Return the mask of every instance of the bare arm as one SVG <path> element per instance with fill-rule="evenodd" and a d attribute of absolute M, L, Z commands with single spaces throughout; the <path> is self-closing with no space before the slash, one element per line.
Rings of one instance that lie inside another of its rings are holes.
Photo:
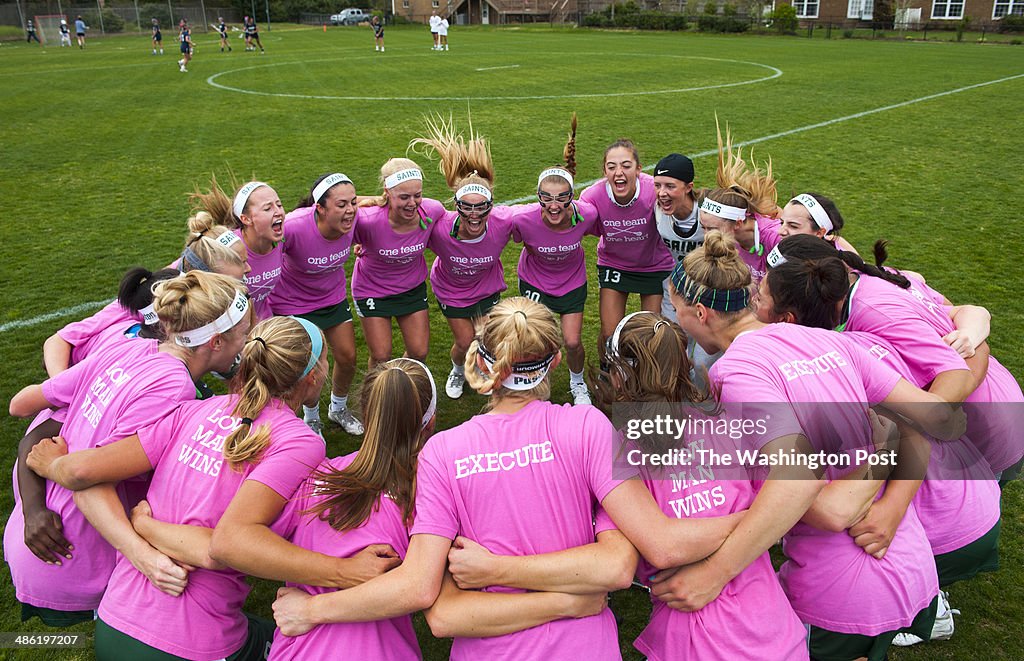
<path fill-rule="evenodd" d="M 153 518 L 151 509 L 147 501 L 142 501 L 131 511 L 131 520 L 134 530 L 153 547 L 175 560 L 193 566 L 213 570 L 223 570 L 226 566 L 210 558 L 209 552 L 213 529 L 209 527 L 166 523 Z"/>
<path fill-rule="evenodd" d="M 209 553 L 212 560 L 252 576 L 317 586 L 347 588 L 360 584 L 398 565 L 400 561 L 392 548 L 387 545 L 374 545 L 350 558 L 336 558 L 302 548 L 282 538 L 269 528 L 284 508 L 286 499 L 267 486 L 255 480 L 245 480 L 213 531 Z"/>
<path fill-rule="evenodd" d="M 71 559 L 74 548 L 63 534 L 63 523 L 59 514 L 49 509 L 46 503 L 47 481 L 32 471 L 27 464 L 27 457 L 34 446 L 41 441 L 60 432 L 63 423 L 52 420 L 48 420 L 41 423 L 20 440 L 18 448 L 18 456 L 16 464 L 17 482 L 24 521 L 24 541 L 27 548 L 41 560 L 50 564 L 61 564 L 62 559 Z"/>
<path fill-rule="evenodd" d="M 955 440 L 961 437 L 966 429 L 966 417 L 962 410 L 950 404 L 948 400 L 934 393 L 917 388 L 904 379 L 901 379 L 883 401 L 885 406 L 920 426 L 926 433 L 940 440 Z M 955 372 L 970 376 L 970 372 L 963 370 L 955 370 Z"/>
<path fill-rule="evenodd" d="M 53 377 L 69 368 L 73 346 L 55 333 L 48 338 L 44 343 L 43 348 L 43 363 L 49 377 Z"/>
<path fill-rule="evenodd" d="M 990 333 L 991 314 L 986 308 L 973 305 L 962 305 L 949 308 L 948 313 L 955 327 L 954 331 L 946 335 L 943 339 L 959 353 L 965 359 L 971 357 L 976 349 L 981 343 L 986 341 Z"/>
<path fill-rule="evenodd" d="M 448 554 L 449 570 L 458 588 L 477 589 L 497 585 L 533 590 L 582 594 L 603 593 L 629 587 L 636 569 L 638 554 L 632 544 L 618 530 L 609 530 L 598 534 L 597 542 L 556 552 L 527 556 L 503 556 L 493 554 L 479 544 L 465 537 L 457 537 Z"/>
<path fill-rule="evenodd" d="M 102 484 L 86 490 L 75 492 L 74 499 L 76 505 L 89 521 L 113 547 L 123 555 L 160 590 L 172 596 L 180 596 L 187 584 L 187 570 L 175 563 L 168 557 L 151 546 L 134 531 L 112 484 Z"/>
<path fill-rule="evenodd" d="M 103 483 L 113 483 L 145 473 L 153 468 L 137 434 L 108 445 L 83 450 L 69 454 L 66 442 L 60 436 L 45 439 L 33 447 L 27 458 L 27 465 L 39 475 L 72 491 L 78 491 Z"/>
<path fill-rule="evenodd" d="M 440 638 L 455 637 L 470 638 L 499 636 L 514 633 L 559 619 L 587 617 L 600 613 L 606 606 L 607 598 L 605 593 L 582 595 L 567 594 L 559 592 L 495 593 L 459 590 L 451 576 L 446 572 L 438 599 L 424 614 L 434 636 Z"/>
<path fill-rule="evenodd" d="M 293 588 L 283 588 L 278 591 L 278 597 L 273 605 L 276 623 L 284 635 L 295 636 L 303 634 L 318 625 L 336 622 L 363 622 L 397 617 L 428 608 L 435 602 L 440 591 L 447 555 L 452 540 L 431 534 L 418 534 L 412 536 L 406 558 L 399 567 L 381 576 L 355 587 L 314 596 Z"/>
<path fill-rule="evenodd" d="M 638 480 L 626 480 L 610 492 L 602 502 L 602 506 L 622 533 L 632 542 L 643 557 L 652 565 L 660 569 L 688 564 L 706 557 L 715 551 L 736 527 L 743 514 L 739 513 L 728 516 L 686 519 L 669 518 L 657 505 L 648 489 Z"/>
<path fill-rule="evenodd" d="M 13 397 L 9 405 L 9 412 L 11 416 L 23 418 L 35 415 L 44 409 L 49 408 L 54 405 L 44 397 L 41 384 L 34 384 L 24 388 Z"/>

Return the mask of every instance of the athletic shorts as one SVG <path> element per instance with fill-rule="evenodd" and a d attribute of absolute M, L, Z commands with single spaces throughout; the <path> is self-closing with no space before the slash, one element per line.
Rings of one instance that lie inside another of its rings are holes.
<path fill-rule="evenodd" d="M 77 32 L 76 35 L 78 37 L 85 37 L 85 33 L 83 32 Z"/>
<path fill-rule="evenodd" d="M 180 660 L 180 657 L 150 646 L 115 629 L 101 620 L 97 618 L 95 632 L 95 650 L 98 657 L 130 659 L 134 661 L 161 661 Z M 263 661 L 266 657 L 272 641 L 275 628 L 275 621 L 246 614 L 248 621 L 248 637 L 241 648 L 227 657 L 225 661 Z"/>
<path fill-rule="evenodd" d="M 940 588 L 944 588 L 958 581 L 969 579 L 982 572 L 993 572 L 999 570 L 999 560 L 998 543 L 1002 521 L 998 521 L 992 529 L 973 542 L 953 551 L 935 556 Z"/>
<path fill-rule="evenodd" d="M 599 287 L 627 293 L 636 293 L 642 295 L 662 294 L 664 280 L 671 275 L 671 270 L 647 272 L 638 272 L 615 269 L 609 267 L 597 265 Z"/>
<path fill-rule="evenodd" d="M 554 313 L 561 315 L 579 313 L 583 312 L 588 292 L 586 283 L 577 288 L 559 296 L 552 295 L 545 292 L 525 281 L 520 278 L 519 283 L 519 290 L 521 295 L 546 306 Z"/>
<path fill-rule="evenodd" d="M 447 318 L 469 319 L 482 317 L 488 314 L 491 309 L 500 301 L 501 292 L 497 292 L 489 296 L 483 298 L 469 306 L 463 307 L 449 306 L 437 301 L 443 315 Z"/>
<path fill-rule="evenodd" d="M 159 32 L 157 32 L 153 34 L 153 40 L 157 42 L 163 41 L 162 40 L 162 34 Z"/>
<path fill-rule="evenodd" d="M 930 639 L 932 629 L 934 625 L 938 609 L 938 595 L 925 607 L 915 617 L 910 626 L 874 636 L 838 633 L 812 626 L 810 628 L 810 657 L 819 661 L 846 661 L 866 656 L 869 661 L 882 661 L 887 658 L 887 652 L 893 640 L 898 633 L 912 633 L 926 641 Z"/>
<path fill-rule="evenodd" d="M 326 331 L 328 329 L 347 322 L 351 322 L 353 318 L 348 300 L 346 299 L 337 304 L 325 307 L 305 313 L 295 314 L 294 316 L 303 318 L 313 323 L 322 330 Z"/>
<path fill-rule="evenodd" d="M 356 311 L 359 317 L 402 317 L 423 310 L 427 310 L 427 296 L 426 281 L 405 292 L 383 297 L 375 297 L 359 299 L 355 299 Z"/>
<path fill-rule="evenodd" d="M 180 44 L 180 52 L 183 54 L 190 54 L 191 50 L 190 49 L 190 45 L 186 42 L 184 42 Z"/>
<path fill-rule="evenodd" d="M 80 623 L 95 620 L 95 610 L 64 611 L 35 606 L 21 602 L 21 621 L 25 622 L 33 617 L 37 617 L 47 626 L 60 628 L 67 627 Z"/>

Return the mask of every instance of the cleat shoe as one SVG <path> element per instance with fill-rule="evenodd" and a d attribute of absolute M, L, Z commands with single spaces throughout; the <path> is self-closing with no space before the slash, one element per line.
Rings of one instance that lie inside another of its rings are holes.
<path fill-rule="evenodd" d="M 361 436 L 364 432 L 364 428 L 361 422 L 353 416 L 349 409 L 345 408 L 343 409 L 331 409 L 328 413 L 328 418 L 340 426 L 346 433 L 356 436 Z"/>
<path fill-rule="evenodd" d="M 465 381 L 465 375 L 458 372 L 453 366 L 447 378 L 445 389 L 447 396 L 452 399 L 457 399 L 461 397 L 463 393 Z"/>
<path fill-rule="evenodd" d="M 570 384 L 570 392 L 574 399 L 574 405 L 589 405 L 592 403 L 587 385 L 584 383 L 578 383 L 576 384 Z"/>
<path fill-rule="evenodd" d="M 317 419 L 318 420 L 308 420 L 304 421 L 311 430 L 319 436 L 322 441 L 326 442 L 322 431 L 323 425 L 321 420 Z"/>

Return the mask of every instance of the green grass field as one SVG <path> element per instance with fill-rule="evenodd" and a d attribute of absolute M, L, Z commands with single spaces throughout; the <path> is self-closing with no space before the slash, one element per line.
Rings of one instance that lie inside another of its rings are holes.
<path fill-rule="evenodd" d="M 24 385 L 42 380 L 40 344 L 60 326 L 93 310 L 66 313 L 72 306 L 111 299 L 123 270 L 136 264 L 159 268 L 177 255 L 184 237 L 188 191 L 216 176 L 258 177 L 274 185 L 289 209 L 320 173 L 341 170 L 353 178 L 360 193 L 375 193 L 380 163 L 404 152 L 428 112 L 452 113 L 490 138 L 498 174 L 497 200 L 514 200 L 531 194 L 539 170 L 558 161 L 571 112 L 579 112 L 579 181 L 598 178 L 603 146 L 622 135 L 635 140 L 647 165 L 673 150 L 696 156 L 698 186 L 714 184 L 715 113 L 740 141 L 755 140 L 758 158 L 772 157 L 781 200 L 808 189 L 834 197 L 847 220 L 846 236 L 865 253 L 879 236 L 889 238 L 892 263 L 921 272 L 953 301 L 981 304 L 993 311 L 992 350 L 1014 374 L 1024 375 L 1024 304 L 1014 293 L 1024 278 L 1020 257 L 1024 234 L 1017 209 L 1024 140 L 1019 121 L 1024 94 L 1024 49 L 996 45 L 529 29 L 452 28 L 450 53 L 432 53 L 426 28 L 387 28 L 387 53 L 374 53 L 369 29 L 281 27 L 262 33 L 267 55 L 244 53 L 237 38 L 234 53 L 221 54 L 212 35 L 199 35 L 189 74 L 177 72 L 175 45 L 167 40 L 165 56 L 151 56 L 147 37 L 91 37 L 85 51 L 11 43 L 1 45 L 0 196 L 8 212 L 0 254 L 0 362 L 0 399 L 6 401 Z M 953 588 L 951 602 L 962 611 L 954 640 L 891 653 L 895 659 L 1022 658 L 1024 486 L 1015 482 L 1004 493 L 1003 570 Z M 646 621 L 646 597 L 634 591 L 615 596 L 624 654 Z M 441 400 L 437 427 L 448 428 L 478 412 L 485 399 L 468 393 L 460 401 Z M 10 581 L 0 575 L 0 631 L 37 631 L 44 626 L 20 623 Z M 448 371 L 449 330 L 433 308 L 431 366 L 440 380 Z M 25 422 L 4 418 L 2 464 L 11 467 Z M 592 282 L 584 338 L 592 356 L 597 334 L 596 282 Z M 275 586 L 258 581 L 248 608 L 267 615 Z M 333 427 L 328 434 L 329 455 L 351 452 L 358 443 Z M 427 172 L 426 195 L 449 198 L 435 164 L 421 162 Z M 447 645 L 421 636 L 426 657 L 443 658 Z M 567 401 L 567 373 L 554 375 L 554 400 Z M 514 290 L 516 247 L 505 250 L 506 272 Z M 0 506 L 12 508 L 10 487 L 3 488 Z M 64 651 L 32 658 L 70 658 Z"/>

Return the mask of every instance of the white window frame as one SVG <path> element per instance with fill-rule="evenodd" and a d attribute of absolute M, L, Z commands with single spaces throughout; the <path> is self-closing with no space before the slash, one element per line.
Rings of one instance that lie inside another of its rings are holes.
<path fill-rule="evenodd" d="M 873 20 L 873 10 L 874 0 L 849 0 L 847 18 L 859 20 Z"/>
<path fill-rule="evenodd" d="M 931 20 L 961 20 L 964 16 L 966 0 L 933 0 L 931 12 Z M 945 5 L 947 16 L 937 16 L 935 12 L 936 8 L 940 4 Z M 958 4 L 960 7 L 960 14 L 955 16 L 949 15 L 949 11 L 952 6 Z"/>
<path fill-rule="evenodd" d="M 994 0 L 993 7 L 992 18 L 996 20 L 1012 15 L 1024 16 L 1024 0 Z M 997 11 L 1000 5 L 1006 6 L 1006 12 L 1000 15 L 997 15 Z M 1015 13 L 1014 9 L 1019 9 L 1019 11 Z"/>
<path fill-rule="evenodd" d="M 817 19 L 820 11 L 820 0 L 792 0 L 792 4 L 797 11 L 797 17 L 807 19 Z M 813 4 L 816 6 L 813 14 L 806 13 L 808 5 Z M 801 13 L 802 10 L 805 13 Z"/>
<path fill-rule="evenodd" d="M 432 8 L 435 8 L 433 9 L 439 8 L 439 0 L 432 0 Z"/>

